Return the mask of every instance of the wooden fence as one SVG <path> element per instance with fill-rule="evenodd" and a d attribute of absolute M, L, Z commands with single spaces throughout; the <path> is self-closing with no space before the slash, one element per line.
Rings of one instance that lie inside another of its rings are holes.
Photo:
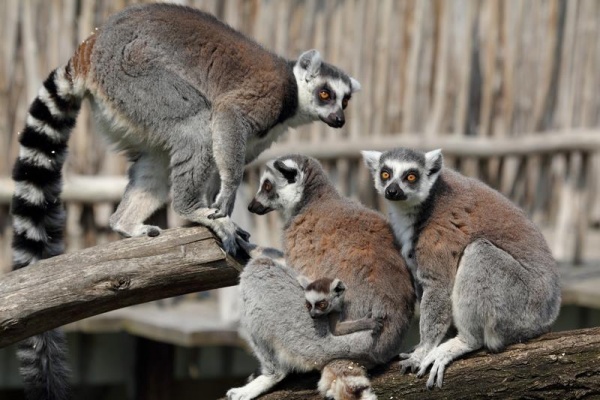
<path fill-rule="evenodd" d="M 447 152 L 449 163 L 467 174 L 481 177 L 525 208 L 538 223 L 554 227 L 557 256 L 575 260 L 580 253 L 574 235 L 586 235 L 590 226 L 600 221 L 600 205 L 597 192 L 600 167 L 598 148 L 593 146 L 563 151 L 500 154 L 492 151 L 500 142 L 524 149 L 527 142 L 548 143 L 560 136 L 562 143 L 580 143 L 578 137 L 595 138 L 600 127 L 600 5 L 596 0 L 518 0 L 496 1 L 464 0 L 292 0 L 190 0 L 180 2 L 211 12 L 256 39 L 266 47 L 290 58 L 309 48 L 318 48 L 327 60 L 343 68 L 362 83 L 363 90 L 353 98 L 349 107 L 348 124 L 339 132 L 317 123 L 289 134 L 279 149 L 298 149 L 324 157 L 325 164 L 343 192 L 375 207 L 380 205 L 357 154 L 325 153 L 320 149 L 335 149 L 347 144 L 347 149 L 396 144 L 462 148 L 460 153 Z M 18 150 L 15 136 L 22 127 L 28 106 L 49 70 L 66 62 L 78 44 L 113 13 L 134 2 L 124 0 L 2 0 L 0 4 L 0 178 L 7 177 Z M 66 176 L 122 176 L 127 164 L 121 156 L 109 151 L 100 136 L 95 134 L 88 107 L 84 107 L 72 136 Z M 85 247 L 118 238 L 106 228 L 114 202 L 68 201 L 69 249 Z M 6 202 L 0 204 L 0 270 L 8 268 L 10 224 Z M 278 223 L 275 216 L 249 220 L 256 239 L 275 241 Z M 256 188 L 257 169 L 253 167 L 248 170 L 246 197 Z M 492 149 L 484 155 L 474 153 L 477 145 L 472 139 L 481 139 L 480 145 Z"/>

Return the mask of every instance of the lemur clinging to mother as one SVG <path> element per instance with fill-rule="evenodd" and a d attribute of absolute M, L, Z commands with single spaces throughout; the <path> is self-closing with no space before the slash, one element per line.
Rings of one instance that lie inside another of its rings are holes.
<path fill-rule="evenodd" d="M 241 181 L 245 163 L 252 161 L 288 128 L 320 120 L 337 129 L 345 123 L 344 110 L 352 94 L 361 88 L 359 83 L 337 68 L 324 62 L 316 50 L 306 51 L 294 62 L 277 56 L 210 15 L 188 7 L 170 4 L 148 4 L 132 6 L 114 15 L 82 44 L 64 67 L 57 68 L 48 76 L 29 110 L 25 127 L 19 136 L 20 152 L 13 171 L 15 190 L 11 208 L 14 228 L 13 257 L 15 269 L 63 252 L 64 214 L 60 199 L 63 166 L 66 156 L 68 139 L 83 100 L 90 100 L 94 117 L 105 136 L 132 161 L 125 195 L 110 220 L 111 227 L 124 236 L 159 235 L 160 229 L 145 224 L 145 220 L 166 203 L 171 192 L 173 210 L 183 218 L 206 226 L 219 236 L 227 253 L 236 253 L 236 234 L 243 234 L 230 219 L 236 191 Z M 52 365 L 61 358 L 52 343 L 58 338 L 38 335 L 39 344 L 23 343 L 23 360 L 43 360 L 24 369 L 26 387 L 36 386 L 43 393 L 65 387 L 62 369 Z"/>
<path fill-rule="evenodd" d="M 388 200 L 391 221 L 405 258 L 422 290 L 420 310 L 420 342 L 412 353 L 400 355 L 402 370 L 417 370 L 421 377 L 431 365 L 427 387 L 442 386 L 445 367 L 453 360 L 467 353 L 483 347 L 497 352 L 507 345 L 532 338 L 548 331 L 558 314 L 560 305 L 560 287 L 556 263 L 540 231 L 520 209 L 499 193 L 475 179 L 469 178 L 443 166 L 443 158 L 440 149 L 425 153 L 401 148 L 385 152 L 363 151 L 364 160 L 372 173 L 377 191 Z M 456 337 L 441 343 L 452 323 L 458 331 Z"/>
<path fill-rule="evenodd" d="M 378 334 L 383 325 L 383 320 L 371 318 L 370 312 L 365 317 L 355 320 L 342 320 L 346 286 L 339 278 L 320 278 L 312 280 L 302 275 L 298 275 L 298 281 L 304 290 L 305 294 L 305 304 L 309 313 L 312 318 L 328 318 L 331 333 L 336 336 L 347 334 L 362 330 L 371 330 L 374 334 Z"/>
<path fill-rule="evenodd" d="M 299 155 L 288 155 L 269 162 L 261 178 L 259 189 L 249 206 L 250 211 L 261 214 L 276 210 L 281 211 L 284 218 L 284 253 L 287 267 L 311 279 L 335 276 L 351 288 L 345 295 L 343 311 L 344 319 L 357 320 L 369 315 L 373 318 L 384 320 L 382 329 L 374 341 L 369 330 L 335 337 L 340 340 L 365 334 L 362 342 L 357 340 L 352 349 L 352 353 L 363 353 L 359 358 L 348 353 L 349 359 L 336 360 L 335 366 L 325 362 L 340 358 L 325 346 L 317 352 L 304 354 L 309 359 L 319 360 L 318 366 L 325 365 L 319 389 L 323 395 L 344 393 L 357 382 L 361 390 L 356 392 L 356 398 L 371 398 L 369 381 L 361 368 L 353 368 L 356 362 L 368 368 L 388 361 L 397 354 L 413 314 L 415 297 L 410 272 L 401 256 L 390 225 L 382 215 L 340 195 L 316 159 Z M 288 358 L 284 356 L 289 350 L 287 346 L 311 347 L 316 345 L 301 336 L 294 338 L 294 343 L 290 343 L 287 330 L 282 330 L 283 337 L 278 336 L 264 328 L 278 323 L 276 318 L 271 323 L 242 317 L 241 324 L 256 338 L 262 338 L 263 348 L 257 355 L 259 362 L 277 366 L 265 370 L 257 383 L 234 389 L 238 400 L 248 394 L 257 395 L 270 389 L 290 368 Z M 241 298 L 243 303 L 249 302 L 263 308 L 270 303 L 261 298 L 266 277 L 249 284 L 262 288 L 255 295 Z M 336 371 L 344 370 L 341 365 L 351 368 L 359 375 L 337 375 Z M 270 275 L 271 285 L 276 285 L 276 276 Z M 306 318 L 309 314 L 303 309 Z"/>

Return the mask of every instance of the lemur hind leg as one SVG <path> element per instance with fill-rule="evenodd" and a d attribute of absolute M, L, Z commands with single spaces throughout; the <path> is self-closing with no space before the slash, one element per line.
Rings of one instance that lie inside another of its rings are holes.
<path fill-rule="evenodd" d="M 527 269 L 515 260 L 512 256 L 485 239 L 479 239 L 468 245 L 465 249 L 458 269 L 452 294 L 453 319 L 458 332 L 457 336 L 438 346 L 427 355 L 421 364 L 418 375 L 422 376 L 430 365 L 432 366 L 427 385 L 430 389 L 435 384 L 441 388 L 445 368 L 450 362 L 467 353 L 485 347 L 492 351 L 499 351 L 509 344 L 535 336 L 539 331 L 538 313 L 530 307 L 532 292 L 535 292 L 534 277 L 530 277 Z"/>
<path fill-rule="evenodd" d="M 260 374 L 250 381 L 244 386 L 231 389 L 226 393 L 228 400 L 250 400 L 255 398 L 268 391 L 279 382 L 284 379 L 287 374 L 277 367 L 276 361 L 273 358 L 273 353 L 264 350 L 268 348 L 264 345 L 261 346 L 256 343 L 254 339 L 250 338 L 249 343 L 252 348 L 255 355 L 258 359 L 261 367 Z"/>
<path fill-rule="evenodd" d="M 168 161 L 163 157 L 149 153 L 140 153 L 128 171 L 129 179 L 123 198 L 109 222 L 112 229 L 125 237 L 146 236 L 156 236 L 160 234 L 160 227 L 143 224 L 149 217 L 167 202 L 169 191 L 169 174 Z"/>

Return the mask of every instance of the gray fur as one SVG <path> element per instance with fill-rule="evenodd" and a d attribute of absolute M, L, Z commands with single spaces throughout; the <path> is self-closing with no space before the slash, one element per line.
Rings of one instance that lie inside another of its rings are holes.
<path fill-rule="evenodd" d="M 370 313 L 364 317 L 356 320 L 343 320 L 342 322 L 346 287 L 340 279 L 322 278 L 311 281 L 308 277 L 301 275 L 297 278 L 305 293 L 305 302 L 309 313 L 312 318 L 322 318 L 324 317 L 328 319 L 331 333 L 336 336 L 344 335 L 363 330 L 371 330 L 375 336 L 379 333 L 383 326 L 383 319 L 373 319 Z"/>
<path fill-rule="evenodd" d="M 261 375 L 242 387 L 232 389 L 227 392 L 227 397 L 232 400 L 252 399 L 267 391 L 291 372 L 303 372 L 322 369 L 327 363 L 337 358 L 362 359 L 369 356 L 365 353 L 372 346 L 375 340 L 369 331 L 363 331 L 341 336 L 335 336 L 330 333 L 328 321 L 320 318 L 314 319 L 309 316 L 304 305 L 304 292 L 297 280 L 297 274 L 294 270 L 267 257 L 260 257 L 252 260 L 244 269 L 240 276 L 240 288 L 242 303 L 240 325 L 240 332 L 250 345 L 261 366 Z"/>
<path fill-rule="evenodd" d="M 405 149 L 397 149 L 385 153 L 363 152 L 364 159 L 372 172 L 377 190 L 389 200 L 390 215 L 398 238 L 409 257 L 408 262 L 423 291 L 421 298 L 420 343 L 411 354 L 401 354 L 401 370 L 412 369 L 422 376 L 431 365 L 427 387 L 442 386 L 445 367 L 453 360 L 468 352 L 484 347 L 496 352 L 510 344 L 530 339 L 548 331 L 558 315 L 560 304 L 560 287 L 556 264 L 540 231 L 523 212 L 502 195 L 478 181 L 461 175 L 443 167 L 443 158 L 439 150 L 423 153 Z M 401 168 L 418 169 L 419 182 L 408 183 Z M 458 333 L 456 337 L 441 343 L 452 323 L 456 326 Z M 403 200 L 389 193 L 389 187 L 396 187 L 403 192 Z M 392 170 L 391 179 L 382 179 L 383 169 Z"/>
<path fill-rule="evenodd" d="M 289 61 L 277 56 L 210 15 L 188 7 L 169 4 L 149 4 L 129 7 L 111 17 L 106 24 L 84 43 L 73 58 L 75 77 L 82 91 L 92 102 L 95 118 L 111 142 L 135 160 L 123 201 L 111 219 L 111 227 L 125 236 L 154 235 L 161 233 L 157 227 L 144 225 L 144 220 L 166 202 L 170 191 L 174 210 L 183 218 L 209 227 L 221 238 L 225 249 L 233 254 L 237 249 L 235 237 L 239 229 L 230 219 L 237 189 L 241 181 L 244 165 L 253 160 L 290 127 L 294 127 L 320 119 L 332 126 L 340 127 L 339 120 L 343 120 L 342 101 L 360 88 L 359 84 L 338 69 L 325 63 L 316 49 L 303 53 L 297 61 Z M 322 105 L 314 100 L 318 88 L 327 84 L 333 88 L 338 101 Z"/>
<path fill-rule="evenodd" d="M 367 340 L 354 350 L 359 351 L 361 347 L 365 356 L 357 360 L 362 366 L 370 367 L 386 362 L 396 355 L 414 312 L 414 294 L 410 274 L 401 256 L 391 228 L 385 218 L 378 213 L 339 195 L 319 163 L 314 159 L 299 155 L 287 155 L 268 163 L 261 179 L 260 187 L 249 206 L 250 211 L 261 214 L 276 210 L 284 215 L 284 239 L 286 262 L 289 267 L 311 279 L 326 276 L 337 277 L 351 289 L 346 292 L 343 310 L 344 319 L 355 320 L 363 318 L 371 313 L 371 318 L 383 320 L 383 325 L 374 342 Z M 335 379 L 326 379 L 320 387 L 323 393 L 331 392 L 340 393 L 353 385 L 340 375 L 336 388 L 327 388 Z M 287 341 L 280 341 L 282 348 L 288 345 Z M 349 367 L 349 360 L 344 360 Z"/>

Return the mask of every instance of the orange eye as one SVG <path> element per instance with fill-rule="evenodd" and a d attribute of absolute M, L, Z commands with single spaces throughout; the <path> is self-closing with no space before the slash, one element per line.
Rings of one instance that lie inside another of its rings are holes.
<path fill-rule="evenodd" d="M 412 183 L 416 182 L 417 178 L 418 177 L 414 174 L 409 174 L 408 176 L 407 174 L 406 180 L 411 183 Z"/>
<path fill-rule="evenodd" d="M 310 302 L 306 301 L 305 304 L 306 308 L 310 311 L 312 308 L 312 304 Z"/>
<path fill-rule="evenodd" d="M 390 177 L 390 173 L 387 171 L 382 171 L 380 175 L 382 180 L 388 180 Z"/>
<path fill-rule="evenodd" d="M 316 308 L 320 310 L 323 310 L 327 308 L 327 302 L 323 301 L 321 301 L 316 304 Z"/>
<path fill-rule="evenodd" d="M 328 90 L 321 90 L 319 93 L 319 98 L 322 100 L 329 100 L 330 98 L 330 94 Z"/>
<path fill-rule="evenodd" d="M 263 184 L 262 189 L 267 192 L 270 192 L 272 189 L 272 185 L 270 181 L 265 181 Z"/>
<path fill-rule="evenodd" d="M 344 98 L 342 102 L 342 108 L 345 109 L 347 107 L 349 100 L 348 98 Z"/>

